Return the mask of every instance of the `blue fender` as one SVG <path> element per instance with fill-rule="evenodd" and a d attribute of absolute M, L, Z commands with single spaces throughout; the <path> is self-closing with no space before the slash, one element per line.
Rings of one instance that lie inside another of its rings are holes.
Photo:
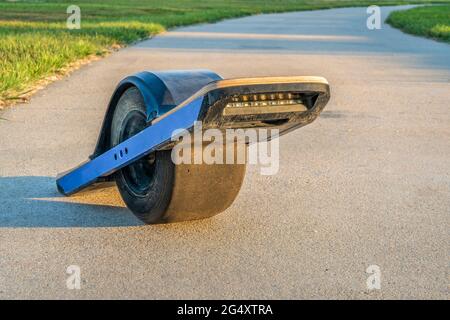
<path fill-rule="evenodd" d="M 185 70 L 181 71 L 171 71 L 157 72 L 143 71 L 127 77 L 120 82 L 116 88 L 111 98 L 108 106 L 106 112 L 94 152 L 89 158 L 93 159 L 111 148 L 109 142 L 111 122 L 118 102 L 123 93 L 131 87 L 136 87 L 141 94 L 146 106 L 147 119 L 148 123 L 172 109 L 191 96 L 210 82 L 223 79 L 218 75 L 208 70 Z"/>

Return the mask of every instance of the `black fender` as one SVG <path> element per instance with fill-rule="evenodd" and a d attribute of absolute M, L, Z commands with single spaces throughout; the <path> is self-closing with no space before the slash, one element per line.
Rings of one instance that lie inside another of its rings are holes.
<path fill-rule="evenodd" d="M 138 89 L 146 105 L 147 121 L 150 124 L 152 120 L 166 113 L 194 94 L 210 82 L 223 79 L 219 75 L 209 70 L 185 70 L 181 71 L 171 71 L 157 72 L 143 71 L 127 77 L 121 81 L 116 88 L 111 98 L 108 106 L 106 112 L 94 152 L 89 159 L 93 159 L 106 151 L 110 148 L 110 140 L 109 142 L 111 121 L 118 102 L 123 93 L 129 88 L 134 86 Z"/>

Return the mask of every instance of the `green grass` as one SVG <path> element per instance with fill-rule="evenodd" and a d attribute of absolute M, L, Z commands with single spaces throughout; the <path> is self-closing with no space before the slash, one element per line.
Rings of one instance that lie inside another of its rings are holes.
<path fill-rule="evenodd" d="M 355 6 L 363 6 L 371 4 L 386 5 L 412 3 L 450 2 L 447 0 L 404 1 L 400 0 L 369 0 L 365 1 L 345 0 L 195 0 L 104 0 L 77 1 L 46 0 L 10 1 L 0 0 L 0 105 L 19 96 L 34 86 L 39 80 L 59 72 L 72 63 L 91 55 L 103 55 L 115 46 L 122 46 L 176 26 L 215 21 L 222 19 L 262 13 Z M 81 30 L 67 30 L 66 25 L 67 14 L 65 9 L 74 3 L 81 8 Z M 440 30 L 438 25 L 436 32 Z"/>
<path fill-rule="evenodd" d="M 408 10 L 392 12 L 386 21 L 394 27 L 398 28 L 405 32 L 412 34 L 423 36 L 450 43 L 450 5 L 442 5 L 438 6 L 428 6 L 413 8 Z"/>

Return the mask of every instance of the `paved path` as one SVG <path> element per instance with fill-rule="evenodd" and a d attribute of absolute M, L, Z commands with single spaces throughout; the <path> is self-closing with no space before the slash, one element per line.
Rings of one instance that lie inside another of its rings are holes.
<path fill-rule="evenodd" d="M 384 24 L 381 30 L 368 31 L 365 8 L 356 8 L 254 16 L 212 24 L 183 28 L 113 54 L 109 57 L 85 67 L 35 95 L 31 103 L 10 108 L 1 114 L 0 135 L 0 298 L 366 298 L 448 298 L 449 271 L 450 177 L 450 45 L 403 34 Z M 117 82 L 127 74 L 145 69 L 155 70 L 209 67 L 226 77 L 274 75 L 318 75 L 327 77 L 332 87 L 332 98 L 325 112 L 314 124 L 281 138 L 281 171 L 275 176 L 261 176 L 257 167 L 249 167 L 242 191 L 233 206 L 224 213 L 208 220 L 169 225 L 144 226 L 130 214 L 113 192 L 66 199 L 56 194 L 54 175 L 85 160 L 93 149 L 106 105 Z M 80 265 L 83 279 L 81 290 L 66 290 L 66 266 Z M 382 290 L 368 291 L 366 287 L 368 265 L 379 265 L 382 273 Z M 383 16 L 392 9 L 383 8 Z"/>

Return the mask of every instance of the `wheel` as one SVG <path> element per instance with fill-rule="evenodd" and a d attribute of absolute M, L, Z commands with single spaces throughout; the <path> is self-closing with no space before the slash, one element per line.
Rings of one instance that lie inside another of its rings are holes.
<path fill-rule="evenodd" d="M 236 197 L 242 184 L 246 168 L 246 164 L 185 164 L 175 165 L 171 158 L 171 150 L 164 150 L 155 152 L 128 165 L 115 173 L 115 180 L 120 193 L 127 207 L 140 219 L 144 222 L 150 224 L 200 219 L 210 217 L 223 211 L 230 206 Z M 113 147 L 146 128 L 146 107 L 138 88 L 132 87 L 125 91 L 119 100 L 113 115 L 111 126 L 110 140 Z"/>
<path fill-rule="evenodd" d="M 123 199 L 128 208 L 140 219 L 146 223 L 154 223 L 160 221 L 170 201 L 173 186 L 174 174 L 174 166 L 170 156 L 170 150 L 158 151 L 131 164 L 115 173 L 116 184 Z M 111 125 L 111 143 L 113 147 L 141 131 L 146 127 L 146 111 L 144 102 L 140 93 L 137 88 L 132 87 L 125 91 L 119 100 L 114 113 Z"/>

